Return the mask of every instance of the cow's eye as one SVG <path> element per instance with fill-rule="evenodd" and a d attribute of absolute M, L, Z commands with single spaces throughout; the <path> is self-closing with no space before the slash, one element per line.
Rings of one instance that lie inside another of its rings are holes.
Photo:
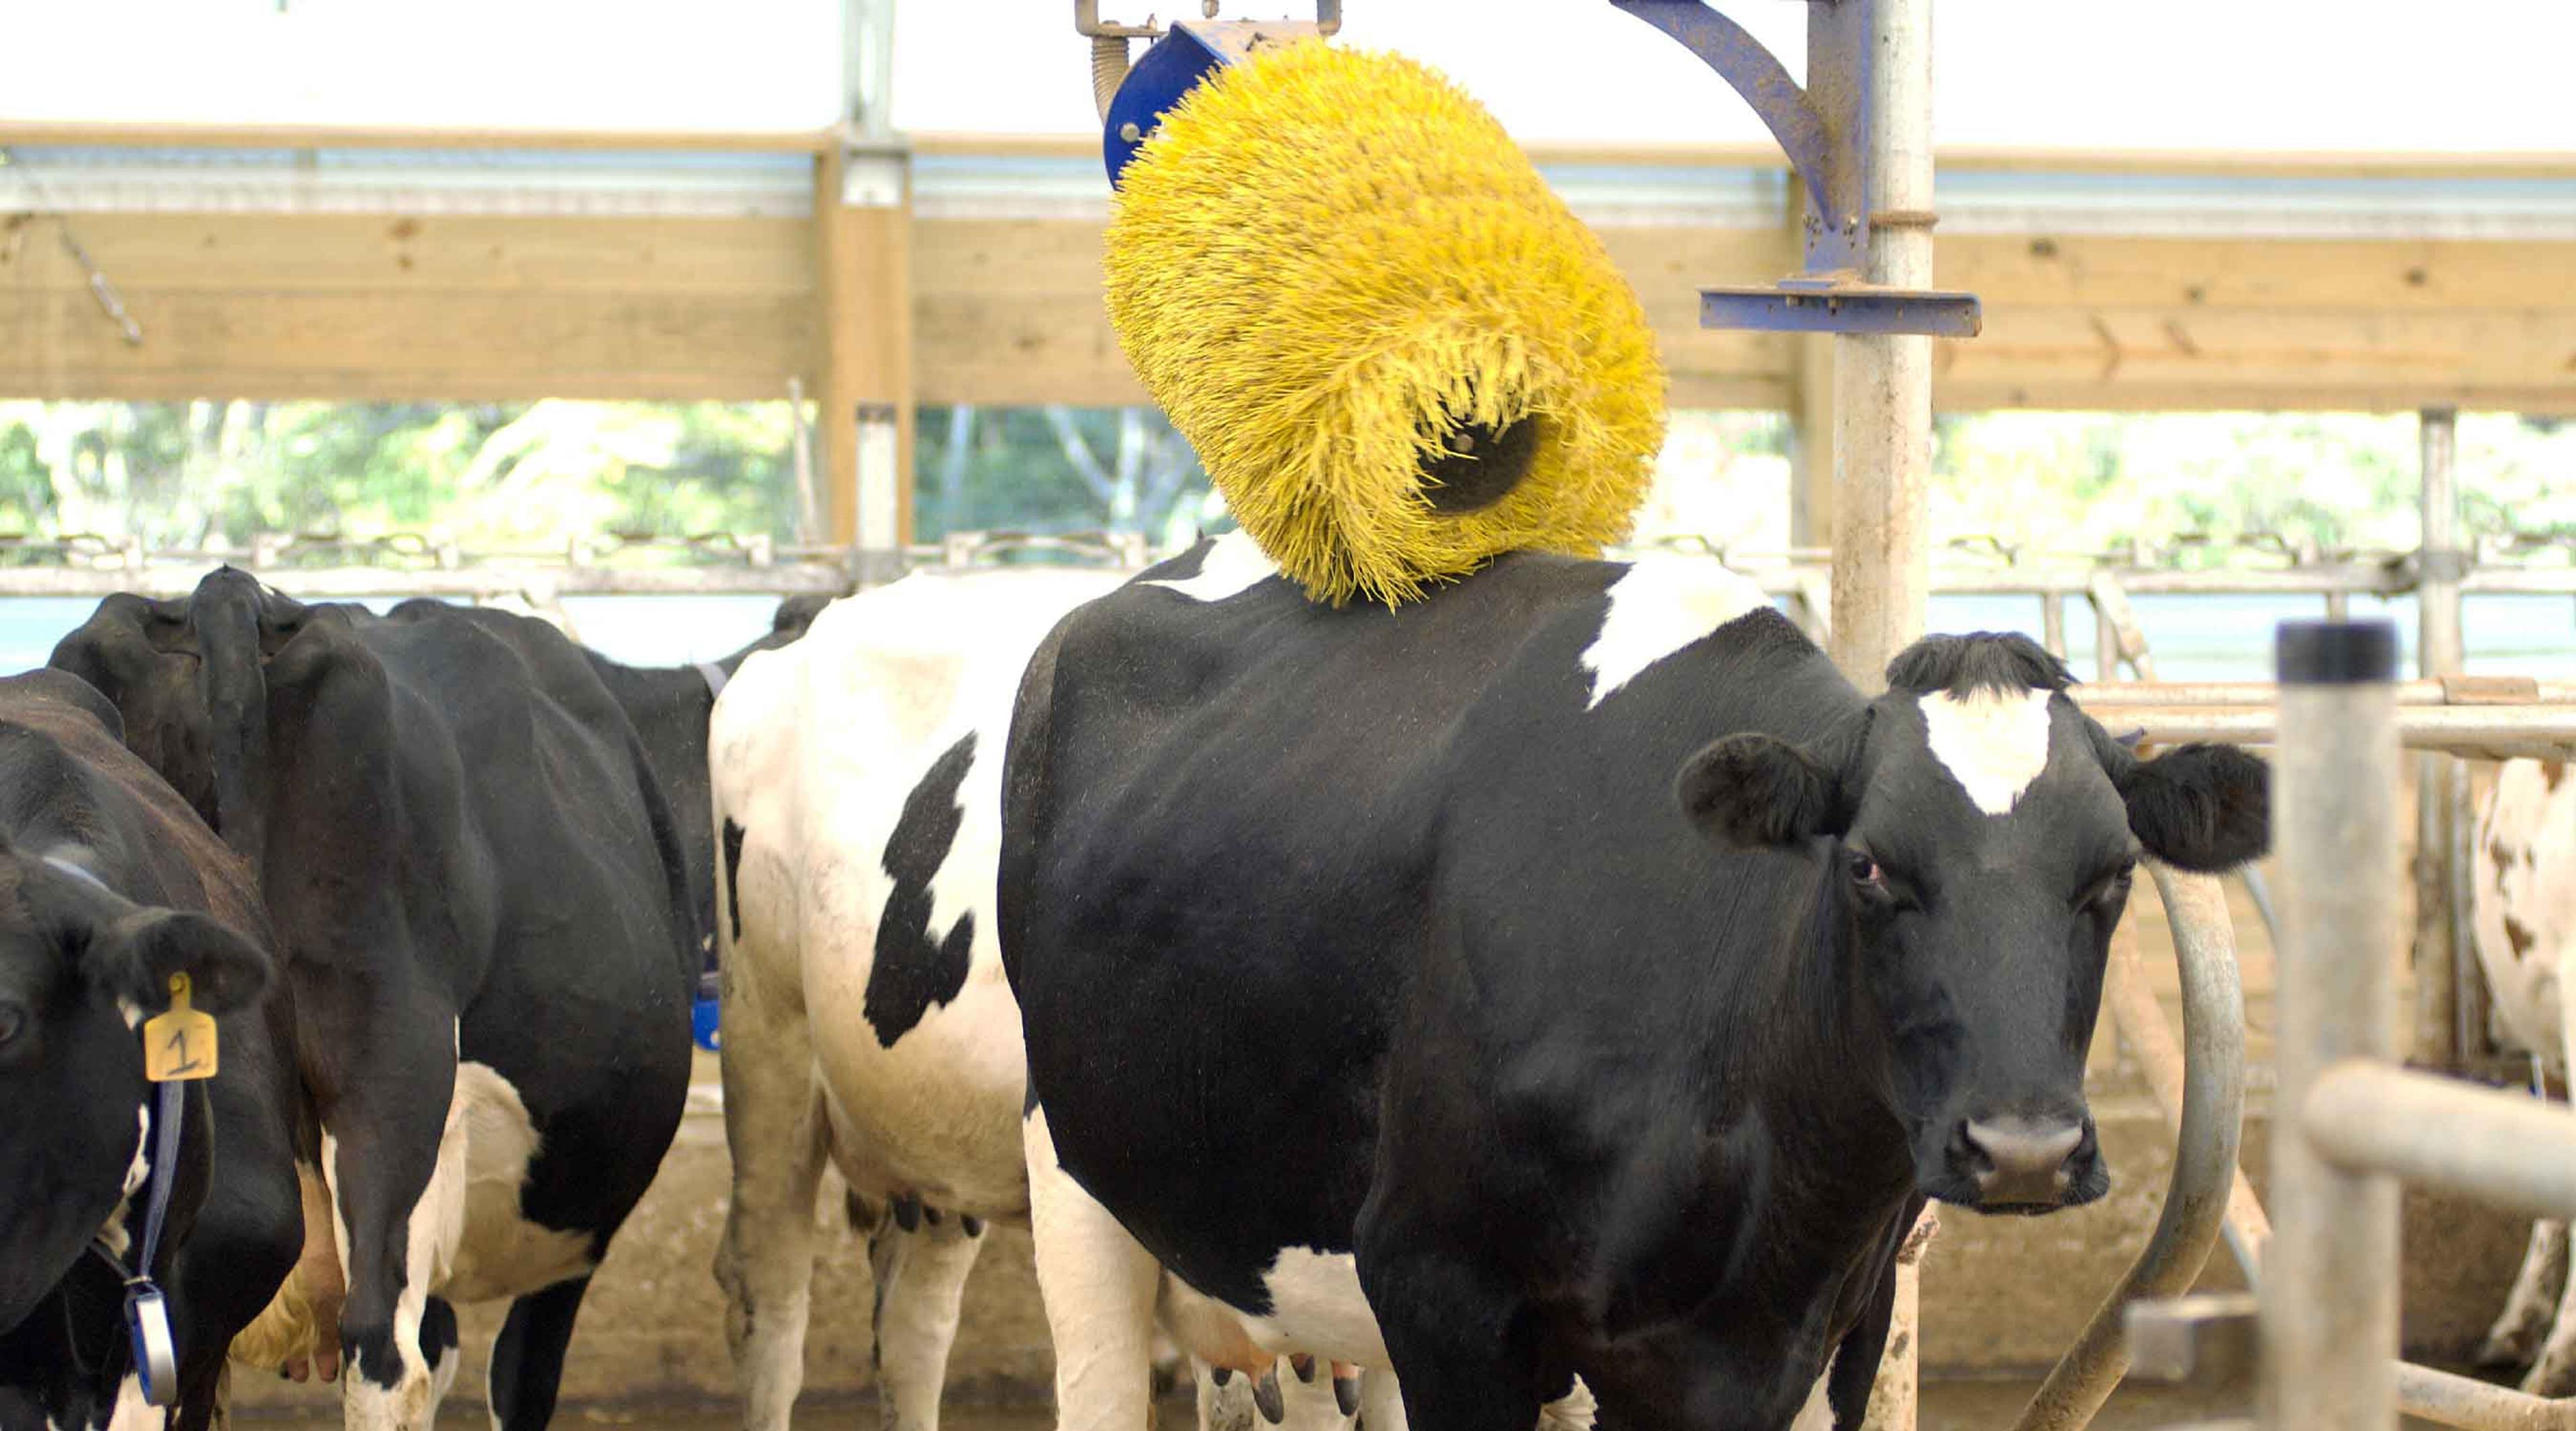
<path fill-rule="evenodd" d="M 2107 872 L 2089 884 L 2076 902 L 2079 907 L 2108 904 L 2125 897 L 2130 888 L 2135 866 L 2134 861 Z"/>
<path fill-rule="evenodd" d="M 1883 890 L 1886 882 L 1884 872 L 1871 856 L 1864 852 L 1854 851 L 1847 854 L 1849 877 L 1857 884 L 1875 890 Z"/>
<path fill-rule="evenodd" d="M 13 1042 L 25 1028 L 27 1021 L 25 1009 L 13 1003 L 0 1003 L 0 1048 L 5 1048 Z"/>

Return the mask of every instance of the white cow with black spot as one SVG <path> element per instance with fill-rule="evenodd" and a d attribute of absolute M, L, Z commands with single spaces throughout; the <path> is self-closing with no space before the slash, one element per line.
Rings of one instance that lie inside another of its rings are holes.
<path fill-rule="evenodd" d="M 2492 993 L 2495 1018 L 2503 1035 L 2535 1058 L 2536 1071 L 2564 1080 L 2571 1065 L 2569 1028 L 2562 1016 L 2561 990 L 2576 973 L 2568 964 L 2576 955 L 2576 784 L 2559 761 L 2505 761 L 2479 814 L 2473 857 L 2475 948 Z M 2551 1397 L 2576 1392 L 2576 1289 L 2568 1275 L 2569 1231 L 2564 1221 L 2536 1221 L 2523 1267 L 2480 1356 L 2483 1365 L 2528 1367 L 2524 1388 Z"/>
<path fill-rule="evenodd" d="M 1120 574 L 1055 568 L 916 575 L 828 606 L 799 644 L 750 657 L 716 702 L 710 738 L 723 988 L 721 1059 L 734 1188 L 717 1266 L 751 1431 L 785 1431 L 802 1379 L 819 1180 L 827 1158 L 865 1205 L 876 1286 L 877 1368 L 888 1427 L 934 1431 L 962 1294 L 986 1222 L 1027 1223 L 1030 1205 L 1021 1134 L 1025 1078 L 1020 1019 L 1000 963 L 994 909 L 1003 746 L 1025 661 L 1064 612 L 1119 585 Z M 1166 1287 L 1183 1342 L 1229 1376 L 1200 1378 L 1201 1421 L 1249 1425 L 1254 1412 L 1339 1424 L 1358 1393 L 1352 1371 L 1330 1392 L 1282 1378 L 1231 1319 L 1179 1316 L 1194 1300 L 1176 1284 Z"/>

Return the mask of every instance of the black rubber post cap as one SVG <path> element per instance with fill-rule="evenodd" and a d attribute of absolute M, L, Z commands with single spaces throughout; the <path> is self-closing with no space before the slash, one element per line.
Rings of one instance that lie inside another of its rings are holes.
<path fill-rule="evenodd" d="M 2396 625 L 2384 619 L 2360 621 L 2286 621 L 2277 626 L 2276 655 L 2278 678 L 2282 684 L 2317 685 L 2383 683 L 2396 679 L 2399 644 Z"/>

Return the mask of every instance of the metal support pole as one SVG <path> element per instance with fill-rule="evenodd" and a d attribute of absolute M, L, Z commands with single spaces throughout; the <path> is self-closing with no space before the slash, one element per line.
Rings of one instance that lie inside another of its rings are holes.
<path fill-rule="evenodd" d="M 1836 485 L 1832 582 L 1834 617 L 1831 649 L 1838 667 L 1865 692 L 1880 691 L 1887 662 L 1924 630 L 1929 590 L 1928 478 L 1931 452 L 1931 339 L 1922 335 L 1843 334 L 1835 342 Z M 1873 285 L 1925 290 L 1933 281 L 1930 0 L 1869 0 L 1859 3 L 1810 5 L 1810 91 L 1829 125 L 1858 123 L 1864 150 L 1862 206 L 1870 219 L 1865 275 Z M 1856 59 L 1857 75 L 1820 74 L 1814 61 L 1830 54 Z M 1858 105 L 1833 103 L 1833 87 L 1851 81 Z"/>
<path fill-rule="evenodd" d="M 1832 355 L 1835 432 L 1830 652 L 1845 676 L 1866 693 L 1883 690 L 1885 669 L 1896 654 L 1921 636 L 1927 621 L 1930 573 L 1931 339 L 1917 334 L 1837 334 Z M 1830 130 L 1857 125 L 1862 161 L 1862 211 L 1869 219 L 1864 275 L 1873 284 L 1914 291 L 1930 288 L 1933 268 L 1930 0 L 1858 0 L 1809 8 L 1809 89 Z M 1882 1361 L 1866 1431 L 1915 1431 L 1917 1407 L 1920 1267 L 1900 1267 L 1888 1345 L 1905 1350 Z"/>
<path fill-rule="evenodd" d="M 2395 727 L 2395 629 L 2384 623 L 2283 623 L 2278 638 L 2281 731 L 2271 806 L 2281 865 L 2284 939 L 2278 953 L 2277 1026 L 2278 1110 L 2293 1126 L 2273 1138 L 2271 1191 L 2274 1225 L 2262 1291 L 2262 1424 L 2277 1431 L 2330 1426 L 2342 1431 L 2394 1431 L 2398 1318 L 2399 1188 L 2394 1178 L 2342 1170 L 2320 1154 L 2298 1125 L 2312 1086 L 2339 1059 L 2394 1056 L 2393 955 L 2399 930 L 2394 894 L 2401 868 L 2396 819 L 2399 749 Z"/>
<path fill-rule="evenodd" d="M 2459 1008 L 2460 977 L 2467 950 L 2454 946 L 2451 910 L 2455 895 L 2452 828 L 2454 807 L 2464 800 L 2466 766 L 2449 755 L 2431 754 L 2417 757 L 2417 838 L 2413 873 L 2417 915 L 2413 947 L 2414 999 L 2412 1062 L 2435 1069 L 2455 1069 L 2473 1046 L 2463 1039 Z M 2420 440 L 2419 675 L 2430 680 L 2459 675 L 2464 661 L 2460 581 L 2464 572 L 2458 549 L 2459 506 L 2455 467 L 2456 411 L 2430 408 L 2419 414 Z"/>

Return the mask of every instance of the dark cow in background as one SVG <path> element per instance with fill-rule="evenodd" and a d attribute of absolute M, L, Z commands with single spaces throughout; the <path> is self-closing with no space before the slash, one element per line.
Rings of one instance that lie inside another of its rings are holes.
<path fill-rule="evenodd" d="M 0 680 L 0 1431 L 62 1431 L 141 1422 L 145 1407 L 121 1312 L 124 1270 L 155 1277 L 170 1303 L 180 1374 L 173 1426 L 200 1431 L 215 1413 L 228 1346 L 256 1318 L 297 1259 L 303 1236 L 295 1159 L 315 1143 L 292 1070 L 288 1001 L 272 996 L 266 922 L 247 871 L 171 788 L 120 744 L 116 710 L 78 679 L 49 669 Z M 195 1007 L 219 1016 L 218 1074 L 182 1087 L 175 1166 L 157 1167 L 157 1087 L 146 1082 L 138 1021 L 171 1004 L 170 976 L 187 974 Z M 166 1222 L 151 1266 L 140 1266 L 150 1189 L 168 1182 Z"/>
<path fill-rule="evenodd" d="M 697 948 L 712 962 L 715 937 L 715 843 L 709 773 L 709 728 L 716 699 L 749 655 L 799 641 L 832 598 L 815 593 L 785 598 L 774 612 L 769 633 L 718 661 L 678 667 L 635 667 L 618 663 L 583 647 L 596 674 L 635 726 L 671 811 L 688 873 Z"/>
<path fill-rule="evenodd" d="M 1887 694 L 1867 699 L 1749 583 L 1701 559 L 1617 564 L 1518 554 L 1400 610 L 1311 604 L 1238 534 L 1199 547 L 1067 617 L 1029 665 L 1009 744 L 998 902 L 1003 956 L 1024 1019 L 1032 1097 L 1027 1136 L 1039 1272 L 1061 1366 L 1062 1425 L 1139 1431 L 1158 1264 L 1239 1317 L 1259 1344 L 1395 1369 L 1401 1408 L 1366 1394 L 1368 1431 L 1527 1431 L 1551 1403 L 1589 1393 L 1605 1426 L 1775 1429 L 1824 1415 L 1856 1427 L 1883 1347 L 1899 1244 L 1926 1197 L 1989 1211 L 2043 1212 L 2100 1197 L 2108 1185 L 2082 1088 L 2108 941 L 2142 855 L 2205 871 L 2252 859 L 2266 843 L 2266 769 L 2238 750 L 2187 746 L 2142 762 L 2066 698 L 2067 672 L 2025 637 L 1932 638 L 1892 663 Z"/>
<path fill-rule="evenodd" d="M 226 568 L 178 602 L 114 596 L 56 649 L 53 662 L 98 686 L 123 713 L 126 738 L 253 867 L 278 936 L 295 1012 L 299 1071 L 320 1115 L 333 1209 L 344 1231 L 346 1291 L 337 1319 L 347 1424 L 368 1431 L 426 1428 L 453 1364 L 437 1357 L 454 1324 L 444 1301 L 515 1300 L 493 1350 L 490 1396 L 499 1425 L 517 1431 L 546 1424 L 587 1278 L 651 1180 L 680 1120 L 689 1073 L 688 1010 L 697 964 L 681 843 L 637 731 L 582 652 L 543 621 L 429 601 L 407 601 L 382 617 L 356 606 L 297 604 Z"/>

